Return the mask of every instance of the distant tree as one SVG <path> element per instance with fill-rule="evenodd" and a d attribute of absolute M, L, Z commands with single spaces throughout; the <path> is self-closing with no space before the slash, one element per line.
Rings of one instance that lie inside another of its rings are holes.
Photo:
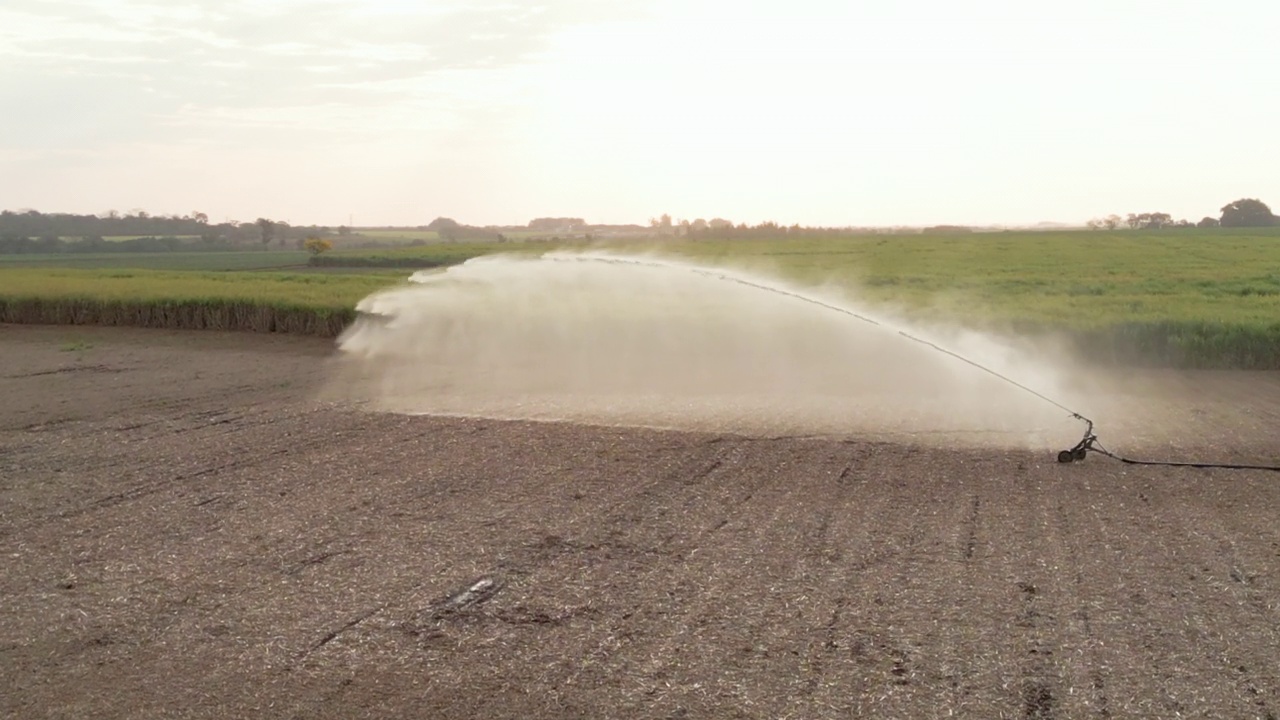
<path fill-rule="evenodd" d="M 693 221 L 690 226 L 693 231 L 698 232 L 705 231 L 708 227 L 708 223 L 705 219 L 699 218 Z"/>
<path fill-rule="evenodd" d="M 275 223 L 269 219 L 263 218 L 258 218 L 254 223 L 259 229 L 261 234 L 260 241 L 265 249 L 274 238 L 275 234 Z"/>
<path fill-rule="evenodd" d="M 461 231 L 463 226 L 459 223 L 451 218 L 443 217 L 438 217 L 426 226 L 426 230 L 434 231 L 442 238 L 448 241 L 452 242 L 457 240 Z"/>
<path fill-rule="evenodd" d="M 1214 228 L 1219 227 L 1220 223 L 1218 219 L 1216 218 L 1206 216 L 1195 225 L 1200 228 Z"/>
<path fill-rule="evenodd" d="M 291 226 L 286 222 L 275 222 L 275 234 L 278 239 L 278 243 L 282 248 L 286 246 L 287 240 Z"/>
<path fill-rule="evenodd" d="M 1118 228 L 1122 221 L 1122 220 L 1118 215 L 1112 214 L 1102 220 L 1104 227 L 1108 230 L 1114 230 Z"/>
<path fill-rule="evenodd" d="M 723 229 L 732 228 L 734 224 L 730 221 L 722 218 L 714 218 L 707 223 L 710 229 Z"/>
<path fill-rule="evenodd" d="M 461 227 L 459 223 L 451 218 L 443 217 L 438 217 L 425 227 L 426 230 L 440 232 L 444 230 L 455 230 Z"/>
<path fill-rule="evenodd" d="M 1131 229 L 1159 229 L 1174 226 L 1173 218 L 1167 213 L 1146 213 L 1136 214 L 1130 213 L 1125 221 Z"/>
<path fill-rule="evenodd" d="M 227 237 L 234 244 L 244 244 L 255 240 L 261 231 L 253 223 L 233 221 L 228 225 Z"/>
<path fill-rule="evenodd" d="M 303 244 L 304 249 L 314 256 L 317 256 L 329 250 L 334 246 L 329 241 L 315 236 L 307 237 Z"/>
<path fill-rule="evenodd" d="M 1264 227 L 1277 224 L 1277 219 L 1266 204 L 1256 199 L 1239 199 L 1225 206 L 1220 210 L 1222 214 L 1220 222 L 1221 227 Z"/>
<path fill-rule="evenodd" d="M 200 224 L 204 225 L 208 224 L 208 215 L 202 212 L 194 211 L 191 216 L 194 221 Z"/>
<path fill-rule="evenodd" d="M 1146 218 L 1142 227 L 1145 229 L 1159 229 L 1173 225 L 1173 220 L 1170 214 L 1166 213 L 1144 213 L 1142 217 Z"/>
<path fill-rule="evenodd" d="M 337 231 L 340 236 L 345 237 L 350 236 L 351 232 L 350 228 L 344 225 L 339 226 Z"/>
<path fill-rule="evenodd" d="M 572 232 L 580 229 L 587 225 L 583 218 L 560 217 L 545 217 L 532 219 L 528 224 L 529 230 L 548 231 L 553 232 L 562 230 Z"/>
<path fill-rule="evenodd" d="M 1090 230 L 1100 230 L 1103 226 L 1103 221 L 1095 218 L 1096 219 L 1091 219 L 1086 222 L 1086 227 Z"/>
<path fill-rule="evenodd" d="M 657 218 L 650 218 L 649 222 L 649 226 L 657 231 L 661 234 L 667 235 L 672 234 L 673 225 L 671 216 L 665 213 Z"/>

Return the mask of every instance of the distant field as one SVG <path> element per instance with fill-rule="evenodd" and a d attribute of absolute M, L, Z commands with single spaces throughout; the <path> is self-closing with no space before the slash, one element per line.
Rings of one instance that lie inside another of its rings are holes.
<path fill-rule="evenodd" d="M 760 268 L 804 283 L 839 285 L 876 302 L 891 302 L 922 311 L 982 318 L 1044 322 L 1082 328 L 1132 321 L 1280 322 L 1280 232 L 1179 232 L 1121 232 L 1001 233 L 947 236 L 890 236 L 811 240 L 678 242 L 668 246 L 671 252 L 700 260 Z"/>
<path fill-rule="evenodd" d="M 605 243 L 577 241 L 434 245 L 346 253 L 348 257 L 420 258 L 433 263 L 455 262 L 490 253 L 533 253 L 562 248 L 647 252 L 755 270 L 804 284 L 834 287 L 869 306 L 890 306 L 917 317 L 958 322 L 970 327 L 1020 333 L 1067 332 L 1092 356 L 1126 361 L 1134 359 L 1181 366 L 1280 367 L 1280 231 L 1217 230 L 1149 232 L 1022 232 L 940 235 L 875 235 L 727 240 L 664 239 Z"/>
<path fill-rule="evenodd" d="M 399 242 L 408 243 L 418 239 L 427 242 L 435 242 L 440 240 L 438 233 L 434 231 L 402 229 L 374 230 L 367 230 L 353 229 L 351 236 L 335 238 L 337 242 L 341 242 L 345 239 L 357 239 L 361 237 L 386 242 Z"/>
<path fill-rule="evenodd" d="M 418 262 L 423 267 L 441 266 L 460 263 L 472 258 L 497 253 L 537 253 L 564 246 L 568 243 L 530 242 L 460 242 L 454 243 L 439 242 L 422 245 L 387 248 L 338 248 L 323 255 L 323 261 L 327 263 L 357 262 L 380 263 Z"/>
<path fill-rule="evenodd" d="M 582 241 L 443 244 L 372 250 L 355 249 L 330 252 L 331 257 L 417 259 L 433 264 L 449 264 L 492 253 L 540 253 L 555 249 L 597 249 L 627 252 L 652 252 L 709 263 L 748 268 L 805 284 L 835 286 L 877 304 L 892 303 L 920 313 L 1010 322 L 1040 322 L 1082 329 L 1133 321 L 1280 322 L 1280 232 L 1172 232 L 1116 232 L 1001 233 L 941 236 L 914 235 L 748 240 L 670 240 L 604 243 Z"/>
<path fill-rule="evenodd" d="M 446 242 L 437 232 L 406 229 L 385 229 L 369 230 L 353 229 L 351 235 L 344 238 L 340 237 L 335 239 L 339 244 L 345 239 L 358 240 L 362 238 L 392 243 L 408 243 L 417 240 L 429 243 L 440 242 Z M 556 232 L 521 230 L 500 231 L 502 235 L 510 240 L 525 240 L 533 238 L 545 238 L 555 236 Z"/>
<path fill-rule="evenodd" d="M 833 286 L 868 306 L 892 307 L 917 317 L 955 321 L 970 327 L 1026 333 L 1065 332 L 1095 357 L 1176 365 L 1280 368 L 1280 231 L 1033 232 L 939 235 L 876 235 L 728 240 L 657 239 L 646 241 L 514 241 L 503 243 L 438 242 L 393 248 L 333 250 L 323 256 L 326 262 L 420 262 L 424 266 L 449 265 L 492 253 L 536 253 L 565 248 L 649 252 L 755 270 L 804 284 Z M 122 299 L 136 286 L 136 297 L 150 303 L 165 297 L 221 297 L 348 312 L 361 297 L 412 272 L 411 268 L 306 268 L 307 254 L 300 251 L 248 251 L 244 252 L 30 256 L 0 256 L 0 297 L 14 297 L 19 280 L 49 299 L 63 293 Z M 109 271 L 128 268 L 198 271 L 112 276 Z M 216 282 L 210 271 L 261 270 L 253 273 L 224 272 Z M 297 268 L 290 274 L 268 272 L 279 268 Z M 83 268 L 81 276 L 60 268 Z"/>
<path fill-rule="evenodd" d="M 832 283 L 874 304 L 893 304 L 917 315 L 960 322 L 971 327 L 1032 332 L 1068 331 L 1083 350 L 1096 358 L 1187 366 L 1280 367 L 1280 232 L 1172 232 L 1076 232 L 858 238 L 841 241 L 690 243 L 672 249 L 700 259 L 755 265 L 807 283 Z"/>
<path fill-rule="evenodd" d="M 241 251 L 136 253 L 68 253 L 46 254 L 0 254 L 0 268 L 78 268 L 87 269 L 110 268 L 125 268 L 169 270 L 219 271 L 305 266 L 310 253 L 297 250 L 245 250 Z"/>
<path fill-rule="evenodd" d="M 116 242 L 145 238 L 162 237 L 173 237 L 183 241 L 197 240 L 201 237 L 198 235 L 166 235 L 150 234 L 148 235 L 132 235 L 110 236 L 104 236 L 103 239 L 107 241 Z M 81 239 L 76 237 L 63 237 L 64 240 L 73 241 Z"/>

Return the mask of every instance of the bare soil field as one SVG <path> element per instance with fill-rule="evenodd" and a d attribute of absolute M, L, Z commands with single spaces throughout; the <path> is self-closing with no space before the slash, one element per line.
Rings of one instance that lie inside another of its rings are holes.
<path fill-rule="evenodd" d="M 1037 450 L 859 435 L 787 437 L 380 413 L 320 393 L 333 361 L 332 341 L 211 333 L 0 326 L 0 716 L 20 718 L 280 717 L 565 718 L 1274 718 L 1280 715 L 1280 473 L 1130 466 L 1099 456 L 1065 466 L 1053 458 L 1079 435 Z M 1274 373 L 1164 373 L 1122 374 L 1094 381 L 1125 414 L 1103 441 L 1136 455 L 1272 463 L 1280 459 L 1280 376 Z"/>

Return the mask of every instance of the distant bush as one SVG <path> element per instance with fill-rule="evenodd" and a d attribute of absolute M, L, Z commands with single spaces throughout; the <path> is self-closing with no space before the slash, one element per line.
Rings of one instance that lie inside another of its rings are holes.
<path fill-rule="evenodd" d="M 332 243 L 324 239 L 316 237 L 309 237 L 303 243 L 303 248 L 314 256 L 318 256 L 333 248 Z"/>

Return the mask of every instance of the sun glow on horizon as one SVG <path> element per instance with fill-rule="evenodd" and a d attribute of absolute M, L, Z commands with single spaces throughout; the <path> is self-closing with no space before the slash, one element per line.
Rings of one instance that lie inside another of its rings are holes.
<path fill-rule="evenodd" d="M 296 1 L 257 5 L 199 2 L 174 8 L 129 1 L 17 0 L 0 13 L 0 101 L 25 110 L 0 119 L 0 155 L 11 168 L 0 188 L 15 207 L 87 212 L 142 206 L 161 212 L 206 208 L 213 214 L 335 224 L 352 213 L 381 224 L 421 224 L 440 214 L 476 224 L 516 224 L 541 215 L 580 216 L 595 222 L 643 222 L 654 214 L 824 225 L 1075 222 L 1114 212 L 1159 210 L 1195 219 L 1242 195 L 1280 201 L 1280 145 L 1267 141 L 1280 116 L 1280 95 L 1271 71 L 1280 61 L 1267 29 L 1280 25 L 1280 8 L 1229 2 L 1210 9 L 1095 0 L 1054 7 L 986 0 L 962 5 L 926 0 L 906 3 L 655 1 L 643 3 L 554 1 L 536 7 Z"/>

